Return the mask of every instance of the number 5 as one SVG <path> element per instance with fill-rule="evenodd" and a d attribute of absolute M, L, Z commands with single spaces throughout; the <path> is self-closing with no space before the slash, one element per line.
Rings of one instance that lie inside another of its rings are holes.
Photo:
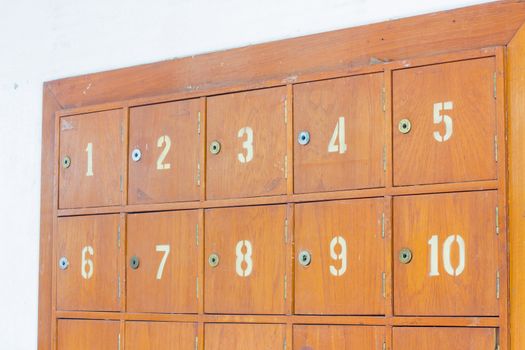
<path fill-rule="evenodd" d="M 453 102 L 449 101 L 442 103 L 434 103 L 434 111 L 433 118 L 434 124 L 439 124 L 444 122 L 445 126 L 445 134 L 446 135 L 442 136 L 439 131 L 434 131 L 433 135 L 435 139 L 439 142 L 443 142 L 449 140 L 452 135 L 453 131 L 453 121 L 451 117 L 447 115 L 442 115 L 441 112 L 444 111 L 449 111 L 453 109 Z"/>

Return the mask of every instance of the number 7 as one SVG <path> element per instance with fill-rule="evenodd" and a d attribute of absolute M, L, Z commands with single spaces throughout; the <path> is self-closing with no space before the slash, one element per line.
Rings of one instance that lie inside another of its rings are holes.
<path fill-rule="evenodd" d="M 157 272 L 156 279 L 160 280 L 162 277 L 163 272 L 166 261 L 168 256 L 170 252 L 170 245 L 156 245 L 156 251 L 159 252 L 164 252 L 164 254 L 161 261 Z"/>

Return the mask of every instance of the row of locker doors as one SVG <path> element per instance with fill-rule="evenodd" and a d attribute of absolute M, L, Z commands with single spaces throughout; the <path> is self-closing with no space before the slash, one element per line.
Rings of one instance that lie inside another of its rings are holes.
<path fill-rule="evenodd" d="M 214 314 L 273 314 L 382 315 L 392 287 L 395 315 L 476 316 L 495 316 L 499 315 L 497 191 L 472 192 L 394 197 L 392 205 L 392 231 L 389 223 L 386 198 L 378 198 L 267 206 L 205 209 L 204 214 L 204 228 L 199 224 L 201 212 L 197 210 L 128 214 L 125 230 L 119 230 L 121 219 L 118 214 L 59 218 L 57 242 L 57 310 L 122 311 L 121 296 L 126 295 L 127 312 L 197 313 L 200 301 L 204 303 L 204 312 Z M 389 241 L 393 239 L 393 269 L 387 263 Z M 125 256 L 125 270 L 121 267 Z"/>
<path fill-rule="evenodd" d="M 125 338 L 121 339 L 119 322 L 111 321 L 71 320 L 58 320 L 58 350 L 74 349 L 79 350 L 113 350 L 120 349 L 120 342 L 125 341 L 123 349 L 130 350 L 147 350 L 170 349 L 193 350 L 198 348 L 199 344 L 197 325 L 192 323 L 155 322 L 129 321 L 125 323 Z M 415 349 L 426 350 L 492 350 L 496 348 L 497 337 L 495 328 L 411 327 L 393 327 L 393 350 Z M 355 349 L 382 350 L 386 339 L 384 327 L 376 326 L 297 325 L 293 325 L 293 349 L 298 350 L 334 350 Z M 279 324 L 228 324 L 210 323 L 204 325 L 204 349 L 209 350 L 271 350 L 292 349 L 286 342 L 286 326 Z"/>
<path fill-rule="evenodd" d="M 144 204 L 200 200 L 201 186 L 206 186 L 206 198 L 211 200 L 287 194 L 288 169 L 293 169 L 294 194 L 385 187 L 388 146 L 392 141 L 393 181 L 395 186 L 492 180 L 497 178 L 496 102 L 494 92 L 495 58 L 484 58 L 394 71 L 392 79 L 392 122 L 386 110 L 383 72 L 294 85 L 292 102 L 285 86 L 209 97 L 205 107 L 201 100 L 196 99 L 134 107 L 129 111 L 129 131 L 124 125 L 125 115 L 122 109 L 61 117 L 60 124 L 59 208 L 76 208 L 119 205 L 123 200 L 121 192 L 127 189 L 127 204 Z M 293 116 L 293 156 L 288 155 L 288 123 L 292 121 Z"/>

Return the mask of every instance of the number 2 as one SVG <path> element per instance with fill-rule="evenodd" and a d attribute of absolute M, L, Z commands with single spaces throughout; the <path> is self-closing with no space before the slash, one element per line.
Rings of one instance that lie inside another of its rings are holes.
<path fill-rule="evenodd" d="M 242 127 L 238 132 L 238 138 L 242 138 L 246 133 L 246 139 L 243 143 L 242 145 L 243 147 L 246 151 L 246 155 L 242 154 L 243 153 L 238 153 L 238 160 L 242 163 L 246 163 L 250 162 L 253 158 L 253 129 L 250 127 Z"/>
<path fill-rule="evenodd" d="M 340 236 L 336 236 L 331 240 L 330 245 L 330 255 L 333 260 L 341 260 L 341 267 L 337 269 L 334 265 L 330 265 L 329 270 L 330 268 L 330 273 L 334 276 L 342 276 L 346 272 L 347 266 L 347 247 L 346 240 Z M 335 251 L 336 244 L 340 246 L 340 252 L 338 255 Z"/>
<path fill-rule="evenodd" d="M 334 130 L 328 146 L 328 153 L 333 153 L 338 152 L 342 154 L 346 153 L 347 147 L 345 137 L 345 116 L 340 116 Z M 339 142 L 338 146 L 336 143 L 337 139 Z"/>
<path fill-rule="evenodd" d="M 164 148 L 162 152 L 157 160 L 157 170 L 166 170 L 171 168 L 171 167 L 170 163 L 163 163 L 170 149 L 171 145 L 171 141 L 169 137 L 170 136 L 165 135 L 158 138 L 157 143 L 157 147 L 160 148 L 165 144 Z"/>
<path fill-rule="evenodd" d="M 170 245 L 156 245 L 156 251 L 159 252 L 163 252 L 164 254 L 161 260 L 159 267 L 157 271 L 156 279 L 159 280 L 162 278 L 163 272 L 168 256 L 170 252 Z"/>

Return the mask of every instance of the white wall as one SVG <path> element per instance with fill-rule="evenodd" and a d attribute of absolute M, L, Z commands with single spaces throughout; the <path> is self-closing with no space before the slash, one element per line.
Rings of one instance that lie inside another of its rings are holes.
<path fill-rule="evenodd" d="M 40 174 L 41 116 L 42 83 L 48 80 L 196 54 L 364 24 L 488 1 L 448 0 L 431 1 L 411 0 L 174 0 L 141 1 L 137 0 L 94 0 L 86 1 L 64 0 L 0 0 L 0 348 L 12 350 L 23 349 L 36 349 L 37 329 Z"/>

